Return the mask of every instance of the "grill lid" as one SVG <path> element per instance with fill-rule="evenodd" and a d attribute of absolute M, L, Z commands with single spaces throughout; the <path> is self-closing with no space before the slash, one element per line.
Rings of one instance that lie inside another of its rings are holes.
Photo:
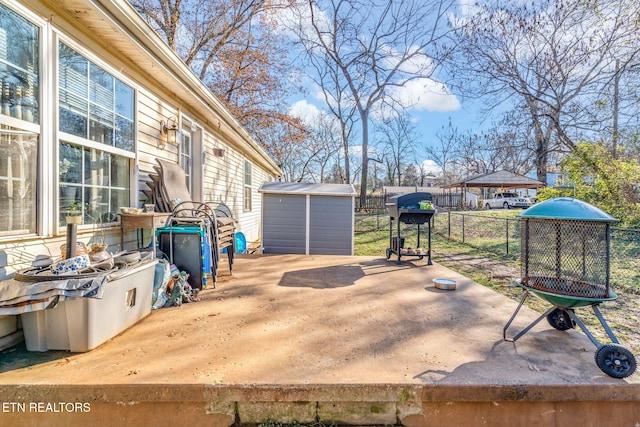
<path fill-rule="evenodd" d="M 419 202 L 423 200 L 432 201 L 432 197 L 431 193 L 423 192 L 413 192 L 415 193 L 410 193 L 393 196 L 389 198 L 389 205 L 394 207 L 398 209 L 404 208 L 409 209 L 419 209 Z"/>
<path fill-rule="evenodd" d="M 525 218 L 568 220 L 606 222 L 617 222 L 618 220 L 600 209 L 583 201 L 567 197 L 557 197 L 537 204 L 529 208 L 518 216 Z"/>

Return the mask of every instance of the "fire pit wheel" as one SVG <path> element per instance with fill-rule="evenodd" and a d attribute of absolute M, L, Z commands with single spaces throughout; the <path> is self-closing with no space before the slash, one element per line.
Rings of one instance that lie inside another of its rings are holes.
<path fill-rule="evenodd" d="M 595 361 L 598 367 L 606 374 L 615 378 L 625 378 L 633 374 L 636 369 L 636 360 L 633 354 L 628 350 L 620 345 L 612 344 L 605 344 L 598 348 L 595 354 Z"/>
<path fill-rule="evenodd" d="M 559 308 L 557 308 L 551 312 L 547 316 L 547 320 L 550 325 L 554 328 L 561 331 L 565 331 L 571 329 L 575 327 L 575 322 L 571 318 L 567 311 Z"/>

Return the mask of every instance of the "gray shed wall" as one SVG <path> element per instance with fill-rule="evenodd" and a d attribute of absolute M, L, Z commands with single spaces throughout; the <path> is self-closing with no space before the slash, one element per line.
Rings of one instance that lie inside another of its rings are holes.
<path fill-rule="evenodd" d="M 352 197 L 311 196 L 310 203 L 309 254 L 325 254 L 348 255 L 352 255 L 353 218 Z"/>
<path fill-rule="evenodd" d="M 264 253 L 279 254 L 306 254 L 306 195 L 265 194 L 263 200 L 263 241 Z"/>

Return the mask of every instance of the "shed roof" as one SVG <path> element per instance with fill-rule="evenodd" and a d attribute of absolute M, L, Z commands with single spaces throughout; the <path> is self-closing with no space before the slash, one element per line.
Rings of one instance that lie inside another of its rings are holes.
<path fill-rule="evenodd" d="M 476 176 L 459 182 L 447 185 L 443 188 L 468 187 L 482 187 L 521 188 L 536 188 L 546 186 L 543 182 L 518 174 L 504 170 L 499 171 Z"/>
<path fill-rule="evenodd" d="M 289 182 L 266 182 L 260 187 L 259 192 L 269 194 L 295 194 L 308 195 L 331 196 L 341 196 L 354 197 L 356 194 L 355 188 L 350 184 L 309 183 Z"/>

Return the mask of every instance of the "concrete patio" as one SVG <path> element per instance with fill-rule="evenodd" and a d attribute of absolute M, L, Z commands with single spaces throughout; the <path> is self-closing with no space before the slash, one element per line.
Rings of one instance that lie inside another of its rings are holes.
<path fill-rule="evenodd" d="M 270 255 L 247 255 L 237 257 L 233 276 L 222 275 L 216 289 L 203 290 L 200 302 L 155 311 L 133 327 L 99 347 L 86 353 L 51 352 L 31 353 L 19 348 L 0 354 L 0 425 L 29 425 L 194 425 L 224 426 L 267 422 L 377 425 L 402 423 L 410 426 L 479 425 L 631 425 L 640 424 L 640 374 L 619 381 L 604 374 L 594 363 L 595 346 L 579 331 L 558 332 L 543 321 L 515 344 L 502 340 L 502 328 L 515 309 L 517 303 L 439 265 L 426 266 L 426 260 L 397 263 L 378 257 Z M 524 307 L 514 323 L 516 331 L 539 315 Z M 432 278 L 456 279 L 457 289 L 450 291 L 435 289 Z"/>

